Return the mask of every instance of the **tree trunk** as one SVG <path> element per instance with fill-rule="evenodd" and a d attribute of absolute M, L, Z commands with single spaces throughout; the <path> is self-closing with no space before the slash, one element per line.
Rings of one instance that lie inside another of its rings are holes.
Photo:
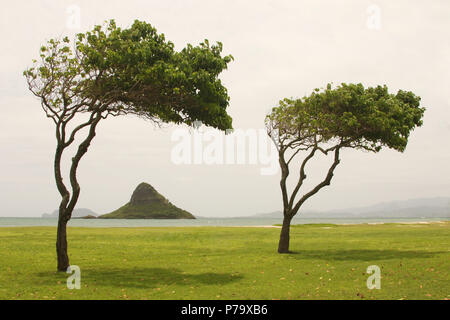
<path fill-rule="evenodd" d="M 56 247 L 57 255 L 57 267 L 58 271 L 61 271 L 66 272 L 66 271 L 69 266 L 69 260 L 67 252 L 67 231 L 66 233 L 67 225 L 67 220 L 60 216 L 58 220 L 57 237 Z"/>
<path fill-rule="evenodd" d="M 65 127 L 68 121 L 60 120 L 57 125 L 57 130 L 56 134 L 57 140 L 57 144 L 54 162 L 54 171 L 56 184 L 59 192 L 62 198 L 59 208 L 56 248 L 57 256 L 57 270 L 65 272 L 69 266 L 69 260 L 67 252 L 67 224 L 71 217 L 80 193 L 80 187 L 76 178 L 78 165 L 81 159 L 88 150 L 89 146 L 96 134 L 95 130 L 97 125 L 102 118 L 101 113 L 106 109 L 100 109 L 92 114 L 89 121 L 80 125 L 73 130 L 69 139 L 65 141 Z M 70 181 L 72 189 L 72 197 L 63 182 L 61 171 L 61 160 L 64 149 L 74 142 L 76 132 L 89 125 L 89 132 L 86 138 L 81 142 L 75 155 L 72 159 L 72 164 L 70 170 Z"/>
<path fill-rule="evenodd" d="M 289 232 L 290 234 L 290 228 L 291 218 L 285 216 L 283 220 L 283 223 L 280 236 L 278 251 L 278 253 L 289 253 L 289 245 L 290 237 Z"/>

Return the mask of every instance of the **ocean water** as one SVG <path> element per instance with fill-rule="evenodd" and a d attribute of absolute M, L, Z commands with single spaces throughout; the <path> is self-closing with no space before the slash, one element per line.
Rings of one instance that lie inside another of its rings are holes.
<path fill-rule="evenodd" d="M 282 223 L 282 218 L 199 218 L 197 219 L 178 219 L 174 220 L 168 219 L 73 219 L 69 221 L 69 226 L 78 227 L 174 227 L 213 226 L 221 227 L 254 226 L 269 226 Z M 311 224 L 320 223 L 343 224 L 383 223 L 387 223 L 404 222 L 402 223 L 415 222 L 441 221 L 450 220 L 447 218 L 383 218 L 359 219 L 351 218 L 347 219 L 341 218 L 324 218 L 304 219 L 300 217 L 293 219 L 292 224 Z M 0 227 L 20 227 L 43 226 L 57 226 L 57 219 L 53 218 L 26 218 L 0 217 Z"/>

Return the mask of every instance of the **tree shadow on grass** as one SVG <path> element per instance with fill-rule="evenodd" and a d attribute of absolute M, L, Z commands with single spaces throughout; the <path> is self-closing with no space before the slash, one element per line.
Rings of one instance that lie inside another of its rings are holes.
<path fill-rule="evenodd" d="M 431 258 L 438 254 L 445 253 L 438 251 L 410 251 L 394 250 L 390 249 L 386 250 L 379 250 L 361 249 L 355 250 L 351 249 L 345 250 L 338 250 L 331 249 L 327 250 L 311 250 L 293 251 L 290 256 L 296 259 L 303 260 L 313 259 L 326 260 L 332 260 L 343 261 L 347 260 L 352 261 L 368 261 L 379 260 L 402 259 L 411 259 L 409 258 L 422 259 Z"/>
<path fill-rule="evenodd" d="M 93 268 L 85 269 L 81 266 L 81 280 L 87 282 L 91 285 L 119 287 L 122 288 L 135 288 L 146 289 L 169 285 L 184 285 L 188 286 L 207 285 L 222 285 L 233 282 L 239 281 L 243 278 L 241 275 L 221 273 L 202 273 L 196 274 L 184 272 L 178 269 L 172 268 L 129 268 L 91 269 Z M 51 277 L 48 273 L 42 272 L 38 274 L 40 278 Z M 65 279 L 70 274 L 60 273 Z"/>

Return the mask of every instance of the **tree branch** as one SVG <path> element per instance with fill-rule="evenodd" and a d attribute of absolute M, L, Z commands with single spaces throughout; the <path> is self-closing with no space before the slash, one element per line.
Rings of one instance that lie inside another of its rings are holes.
<path fill-rule="evenodd" d="M 340 146 L 337 146 L 334 152 L 334 161 L 330 168 L 329 169 L 327 174 L 324 180 L 313 188 L 312 190 L 301 197 L 301 199 L 297 202 L 295 206 L 292 210 L 292 216 L 294 216 L 298 211 L 302 204 L 309 198 L 315 194 L 321 189 L 326 186 L 330 185 L 334 172 L 335 169 L 340 162 L 339 155 L 340 150 Z"/>
<path fill-rule="evenodd" d="M 280 151 L 279 154 L 279 161 L 281 169 L 281 176 L 280 185 L 282 192 L 283 204 L 285 209 L 287 208 L 288 204 L 288 195 L 286 183 L 287 178 L 289 174 L 289 168 L 284 158 L 284 151 Z M 284 216 L 285 215 L 289 214 L 286 212 L 284 212 Z"/>
<path fill-rule="evenodd" d="M 300 172 L 299 180 L 291 195 L 289 203 L 289 210 L 291 210 L 297 194 L 307 176 L 306 177 L 305 171 L 305 167 L 308 161 L 314 156 L 316 151 L 317 151 L 317 147 L 314 147 L 308 155 L 303 161 L 301 165 Z"/>
<path fill-rule="evenodd" d="M 68 215 L 65 216 L 65 220 L 70 221 L 72 212 L 78 200 L 80 192 L 80 187 L 77 178 L 77 171 L 79 163 L 81 159 L 88 150 L 89 147 L 96 134 L 96 127 L 99 122 L 102 118 L 101 115 L 101 111 L 97 111 L 95 115 L 89 129 L 89 133 L 85 139 L 79 146 L 76 154 L 72 159 L 72 163 L 70 171 L 70 181 L 72 189 L 72 196 L 68 205 L 67 208 Z"/>

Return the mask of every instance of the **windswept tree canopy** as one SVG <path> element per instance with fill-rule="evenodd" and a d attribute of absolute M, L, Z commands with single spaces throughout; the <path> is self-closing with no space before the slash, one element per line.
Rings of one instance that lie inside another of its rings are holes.
<path fill-rule="evenodd" d="M 174 50 L 174 45 L 147 22 L 136 21 L 129 29 L 120 29 L 112 20 L 103 26 L 97 26 L 91 31 L 78 35 L 73 49 L 67 37 L 62 40 L 53 39 L 41 48 L 40 61 L 34 61 L 35 65 L 24 72 L 31 91 L 42 100 L 42 105 L 48 116 L 57 119 L 68 119 L 78 112 L 102 112 L 102 116 L 132 114 L 159 122 L 167 122 L 192 124 L 196 120 L 221 130 L 231 129 L 232 121 L 225 111 L 230 101 L 227 92 L 218 77 L 232 59 L 232 56 L 221 56 L 222 44 L 210 45 L 207 39 L 198 46 L 189 45 L 179 52 Z"/>
<path fill-rule="evenodd" d="M 380 151 L 382 147 L 388 147 L 400 151 L 404 151 L 408 141 L 409 134 L 414 128 L 422 125 L 422 119 L 425 109 L 420 106 L 420 98 L 411 92 L 400 90 L 395 94 L 389 94 L 387 86 L 381 86 L 365 88 L 362 84 L 342 84 L 334 89 L 329 83 L 324 90 L 316 89 L 310 96 L 299 99 L 283 99 L 266 119 L 266 126 L 270 135 L 279 149 L 288 148 L 306 150 L 315 146 L 319 148 L 321 143 L 336 146 L 358 148 L 376 152 Z"/>

